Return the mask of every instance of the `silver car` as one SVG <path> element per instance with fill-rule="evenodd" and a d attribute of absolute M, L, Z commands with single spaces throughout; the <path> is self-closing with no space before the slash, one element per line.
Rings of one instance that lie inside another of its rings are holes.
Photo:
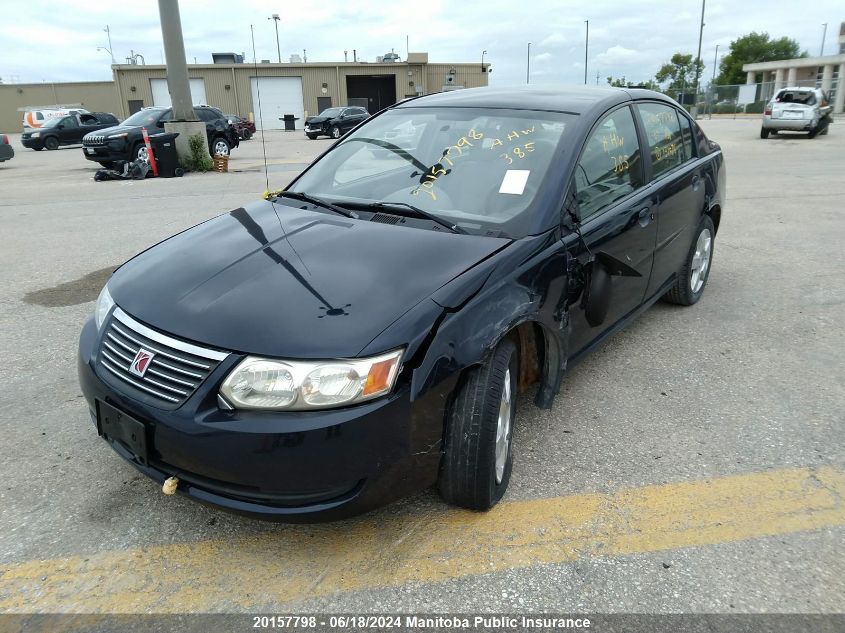
<path fill-rule="evenodd" d="M 813 138 L 818 134 L 826 134 L 830 123 L 832 108 L 827 94 L 819 88 L 787 87 L 779 90 L 765 108 L 760 135 L 764 139 L 768 137 L 770 133 L 775 134 L 780 131 L 805 131 L 809 133 L 809 137 Z"/>

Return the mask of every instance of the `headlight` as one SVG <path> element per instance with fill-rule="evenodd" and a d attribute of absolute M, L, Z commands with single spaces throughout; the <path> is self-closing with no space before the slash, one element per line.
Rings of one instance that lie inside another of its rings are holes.
<path fill-rule="evenodd" d="M 97 330 L 101 329 L 102 325 L 112 308 L 115 304 L 106 286 L 104 286 L 96 301 L 94 314 Z"/>
<path fill-rule="evenodd" d="M 129 135 L 127 134 L 129 133 L 120 133 L 118 134 L 114 134 L 107 137 L 109 139 L 114 139 L 123 138 Z"/>
<path fill-rule="evenodd" d="M 35 132 L 31 134 L 31 138 L 39 138 L 40 136 L 40 132 Z"/>
<path fill-rule="evenodd" d="M 221 386 L 221 395 L 237 409 L 287 410 L 310 410 L 336 407 L 365 401 L 388 393 L 392 390 L 399 372 L 402 350 L 398 350 L 366 359 L 349 359 L 318 361 L 286 361 L 247 357 L 230 373 Z"/>

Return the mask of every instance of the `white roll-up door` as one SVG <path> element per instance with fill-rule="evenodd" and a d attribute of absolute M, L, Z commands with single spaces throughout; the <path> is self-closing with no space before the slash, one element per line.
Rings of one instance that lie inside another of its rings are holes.
<path fill-rule="evenodd" d="M 172 103 L 166 79 L 150 79 L 150 83 L 153 100 L 153 105 L 170 107 Z M 191 78 L 189 81 L 191 94 L 192 104 L 197 105 L 207 104 L 206 97 L 204 79 L 200 78 Z"/>
<path fill-rule="evenodd" d="M 304 129 L 304 111 L 302 81 L 301 77 L 251 77 L 251 88 L 254 116 L 256 125 L 260 127 L 263 123 L 264 129 L 281 129 L 285 126 L 280 118 L 287 114 L 292 114 L 298 119 L 295 123 L 296 129 Z M 260 94 L 261 111 L 259 113 L 259 86 Z"/>

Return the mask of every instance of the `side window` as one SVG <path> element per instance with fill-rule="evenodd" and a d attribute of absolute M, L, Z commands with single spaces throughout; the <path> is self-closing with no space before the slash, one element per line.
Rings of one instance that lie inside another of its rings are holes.
<path fill-rule="evenodd" d="M 76 119 L 72 115 L 64 118 L 59 122 L 64 126 L 65 129 L 77 128 L 78 126 Z"/>
<path fill-rule="evenodd" d="M 684 156 L 685 160 L 690 160 L 696 157 L 691 122 L 687 117 L 679 113 L 677 114 L 681 123 L 681 129 L 684 151 Z"/>
<path fill-rule="evenodd" d="M 643 185 L 642 164 L 636 130 L 632 114 L 629 107 L 623 107 L 613 112 L 603 119 L 593 131 L 586 143 L 581 157 L 576 167 L 574 179 L 575 193 L 581 221 L 587 219 Z"/>
<path fill-rule="evenodd" d="M 683 149 L 680 126 L 677 115 L 673 107 L 660 104 L 646 103 L 637 105 L 644 126 L 646 138 L 649 145 L 653 170 L 653 175 L 655 179 L 675 168 L 683 162 Z"/>

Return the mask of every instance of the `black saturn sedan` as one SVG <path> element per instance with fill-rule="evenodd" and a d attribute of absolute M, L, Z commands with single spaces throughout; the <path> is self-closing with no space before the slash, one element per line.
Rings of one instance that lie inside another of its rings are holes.
<path fill-rule="evenodd" d="M 659 299 L 686 306 L 697 303 L 706 287 L 725 196 L 725 170 L 722 152 L 675 101 L 645 89 L 471 88 L 407 100 L 371 118 L 334 144 L 286 188 L 167 239 L 119 267 L 103 290 L 80 338 L 79 377 L 97 432 L 127 461 L 172 492 L 243 514 L 288 521 L 316 521 L 353 515 L 435 484 L 447 502 L 475 510 L 489 509 L 503 497 L 511 474 L 519 392 L 535 388 L 537 407 L 551 407 L 567 369 Z"/>

